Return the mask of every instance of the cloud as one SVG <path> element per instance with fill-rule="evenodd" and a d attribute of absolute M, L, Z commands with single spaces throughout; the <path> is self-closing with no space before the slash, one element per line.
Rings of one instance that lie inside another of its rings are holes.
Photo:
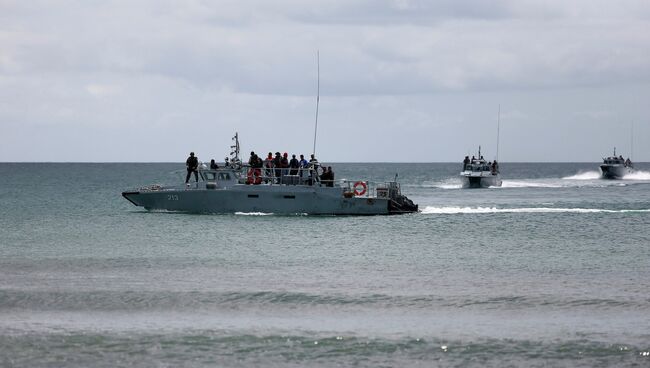
<path fill-rule="evenodd" d="M 392 135 L 378 125 L 401 129 L 425 148 L 429 143 L 422 137 L 434 135 L 450 142 L 461 139 L 454 130 L 461 126 L 481 137 L 491 137 L 496 106 L 503 104 L 503 115 L 522 137 L 547 134 L 532 127 L 587 123 L 594 115 L 573 113 L 595 111 L 647 123 L 647 107 L 642 98 L 650 81 L 650 5 L 645 1 L 469 1 L 378 0 L 302 2 L 298 0 L 260 1 L 184 1 L 160 0 L 87 2 L 88 1 L 3 1 L 0 6 L 0 124 L 11 129 L 22 125 L 37 135 L 40 127 L 58 127 L 67 144 L 70 132 L 100 136 L 132 126 L 150 126 L 151 140 L 174 143 L 162 134 L 178 137 L 179 126 L 228 134 L 238 128 L 258 147 L 271 137 L 279 141 L 289 133 L 296 150 L 305 151 L 311 144 L 303 142 L 314 119 L 316 84 L 316 50 L 320 50 L 320 87 L 324 138 L 353 147 L 359 136 L 370 137 L 364 151 L 371 152 L 372 140 L 390 147 Z M 3 145 L 24 144 L 12 129 L 2 139 Z M 345 160 L 352 148 L 326 152 Z M 426 149 L 411 144 L 414 157 L 426 157 Z M 107 147 L 107 155 L 130 151 L 127 146 L 116 152 Z M 451 143 L 445 143 L 450 159 L 455 157 Z M 139 141 L 152 153 L 155 144 Z M 439 151 L 431 157 L 445 157 Z"/>
<path fill-rule="evenodd" d="M 325 2 L 321 7 L 288 0 L 271 6 L 265 2 L 244 1 L 213 4 L 200 2 L 176 3 L 106 3 L 99 5 L 83 2 L 57 8 L 46 14 L 35 10 L 37 21 L 11 19 L 9 24 L 28 31 L 3 37 L 2 70 L 7 73 L 59 73 L 100 72 L 154 74 L 183 79 L 197 86 L 229 89 L 245 93 L 303 95 L 313 94 L 314 50 L 321 49 L 324 82 L 332 86 L 331 93 L 347 95 L 428 93 L 440 91 L 539 88 L 573 85 L 602 85 L 649 79 L 650 69 L 648 20 L 638 16 L 649 11 L 638 4 L 593 7 L 555 3 L 543 7 L 536 3 L 526 7 L 517 2 L 502 1 L 488 4 L 481 1 L 456 2 L 393 1 Z M 582 11 L 595 14 L 587 18 L 578 17 Z"/>

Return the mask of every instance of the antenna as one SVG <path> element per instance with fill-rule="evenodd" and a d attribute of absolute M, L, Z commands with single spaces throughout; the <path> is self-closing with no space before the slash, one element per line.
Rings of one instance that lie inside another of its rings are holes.
<path fill-rule="evenodd" d="M 236 168 L 241 162 L 241 161 L 239 157 L 240 153 L 240 146 L 238 138 L 238 132 L 236 132 L 232 139 L 235 142 L 234 145 L 231 145 L 231 165 L 235 166 Z"/>
<path fill-rule="evenodd" d="M 634 161 L 633 160 L 633 151 L 634 153 L 633 147 L 634 149 L 633 142 L 634 142 L 633 139 L 634 125 L 632 121 L 631 126 L 630 141 L 631 149 L 630 156 L 630 160 Z"/>
<path fill-rule="evenodd" d="M 499 159 L 499 144 L 500 126 L 500 103 L 498 106 L 498 114 L 497 133 L 497 138 L 496 157 L 497 162 Z"/>
<path fill-rule="evenodd" d="M 319 68 L 319 50 L 317 50 L 317 100 L 316 109 L 315 126 L 314 133 L 313 150 L 312 152 L 315 156 L 316 152 L 316 145 L 317 133 L 318 119 L 319 97 L 319 73 L 320 75 Z"/>

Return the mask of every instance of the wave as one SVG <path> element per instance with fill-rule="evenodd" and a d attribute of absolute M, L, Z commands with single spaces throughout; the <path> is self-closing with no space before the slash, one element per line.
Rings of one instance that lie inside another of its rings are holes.
<path fill-rule="evenodd" d="M 561 188 L 566 186 L 559 183 L 548 182 L 530 181 L 519 181 L 503 180 L 502 185 L 503 188 Z"/>
<path fill-rule="evenodd" d="M 462 182 L 457 178 L 449 178 L 434 182 L 425 182 L 420 185 L 416 185 L 419 187 L 429 188 L 450 189 L 458 189 L 462 188 Z"/>
<path fill-rule="evenodd" d="M 601 178 L 601 173 L 598 171 L 587 171 L 583 172 L 581 171 L 574 175 L 564 177 L 561 179 L 568 180 L 597 180 Z M 631 173 L 624 176 L 622 180 L 639 180 L 646 181 L 650 180 L 650 172 L 646 171 L 636 170 Z"/>
<path fill-rule="evenodd" d="M 195 311 L 255 308 L 287 307 L 294 308 L 301 306 L 312 308 L 320 306 L 350 308 L 362 307 L 383 309 L 394 308 L 428 309 L 433 308 L 474 308 L 505 309 L 536 308 L 547 306 L 572 309 L 576 307 L 590 307 L 600 309 L 617 309 L 644 310 L 648 308 L 649 300 L 643 298 L 631 299 L 587 298 L 561 298 L 549 296 L 540 296 L 514 295 L 490 297 L 482 296 L 453 296 L 443 297 L 439 295 L 393 295 L 381 293 L 354 295 L 342 293 L 317 293 L 274 291 L 227 291 L 223 292 L 201 291 L 90 291 L 86 292 L 74 291 L 34 291 L 0 290 L 0 311 L 73 311 L 78 312 L 101 311 L 105 312 L 112 311 Z"/>
<path fill-rule="evenodd" d="M 566 366 L 577 367 L 616 366 L 635 367 L 647 364 L 648 349 L 642 341 L 600 341 L 595 333 L 548 341 L 529 337 L 459 337 L 448 334 L 404 334 L 393 336 L 369 336 L 348 331 L 341 332 L 331 329 L 326 332 L 308 330 L 302 331 L 236 331 L 205 328 L 191 331 L 176 331 L 164 334 L 151 332 L 126 334 L 100 331 L 85 332 L 67 331 L 54 334 L 27 334 L 12 336 L 0 336 L 0 346 L 7 349 L 6 359 L 16 366 L 51 366 L 55 357 L 64 357 L 67 366 L 110 366 L 102 362 L 118 362 L 125 366 L 254 366 L 309 367 L 406 366 L 422 367 L 429 366 Z"/>
<path fill-rule="evenodd" d="M 255 212 L 235 212 L 235 215 L 250 216 L 266 216 L 273 215 L 273 213 Z"/>
<path fill-rule="evenodd" d="M 646 171 L 635 171 L 625 176 L 624 175 L 623 180 L 650 180 L 650 172 Z"/>
<path fill-rule="evenodd" d="M 621 180 L 602 180 L 600 172 L 596 171 L 577 172 L 577 174 L 560 178 L 514 179 L 503 179 L 502 187 L 489 187 L 493 189 L 506 188 L 559 188 L 582 187 L 584 186 L 591 187 L 625 186 L 629 185 L 631 181 L 650 181 L 650 172 L 644 171 L 636 171 L 626 176 Z M 426 182 L 419 185 L 414 185 L 415 187 L 445 189 L 459 189 L 463 188 L 462 184 L 459 179 L 451 178 L 434 182 Z"/>
<path fill-rule="evenodd" d="M 601 175 L 602 174 L 598 171 L 582 171 L 570 176 L 564 177 L 561 179 L 568 180 L 593 180 L 600 179 Z"/>
<path fill-rule="evenodd" d="M 630 209 L 614 210 L 606 209 L 584 208 L 565 208 L 543 207 L 515 208 L 478 207 L 453 207 L 455 206 L 442 207 L 426 206 L 422 211 L 423 214 L 478 214 L 501 213 L 638 213 L 650 212 L 650 209 Z"/>

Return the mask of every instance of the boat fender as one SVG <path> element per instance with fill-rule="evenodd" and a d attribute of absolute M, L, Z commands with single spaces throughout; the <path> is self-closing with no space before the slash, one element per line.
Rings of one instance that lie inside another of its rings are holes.
<path fill-rule="evenodd" d="M 354 193 L 357 196 L 361 196 L 366 193 L 367 189 L 367 185 L 365 182 L 361 181 L 358 181 L 353 185 Z"/>

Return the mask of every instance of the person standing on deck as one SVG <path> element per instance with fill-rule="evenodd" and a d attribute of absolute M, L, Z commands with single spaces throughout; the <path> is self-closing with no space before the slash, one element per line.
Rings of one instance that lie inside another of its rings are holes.
<path fill-rule="evenodd" d="M 288 175 L 289 169 L 288 171 L 289 165 L 288 153 L 286 152 L 284 152 L 284 153 L 281 160 L 282 174 L 283 177 L 287 175 Z"/>
<path fill-rule="evenodd" d="M 198 184 L 198 159 L 194 154 L 194 152 L 191 152 L 190 155 L 186 161 L 187 173 L 185 183 L 188 184 L 192 173 L 194 173 L 195 179 Z"/>
<path fill-rule="evenodd" d="M 306 168 L 308 165 L 308 161 L 305 159 L 303 154 L 301 154 L 300 157 L 299 163 L 301 168 Z"/>
<path fill-rule="evenodd" d="M 310 172 L 309 177 L 310 175 L 310 185 L 312 185 L 317 181 L 319 180 L 319 176 L 317 170 L 319 166 L 319 161 L 315 158 L 315 154 L 311 154 L 311 157 L 309 161 L 308 167 Z"/>
<path fill-rule="evenodd" d="M 296 175 L 298 174 L 298 170 L 300 167 L 300 163 L 296 157 L 296 155 L 294 154 L 292 154 L 292 158 L 289 162 L 290 171 L 290 175 Z"/>
<path fill-rule="evenodd" d="M 282 171 L 282 158 L 280 152 L 276 152 L 273 160 L 273 164 L 275 177 L 275 181 L 278 185 L 280 183 L 280 179 Z"/>

